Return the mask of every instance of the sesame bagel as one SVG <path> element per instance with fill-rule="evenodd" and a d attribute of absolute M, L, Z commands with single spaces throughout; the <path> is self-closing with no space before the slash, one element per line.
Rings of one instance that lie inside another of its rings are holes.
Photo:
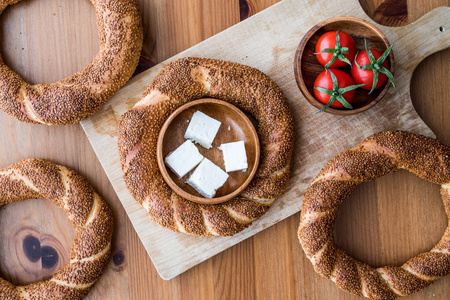
<path fill-rule="evenodd" d="M 81 71 L 54 83 L 32 85 L 27 83 L 16 73 L 7 67 L 0 56 L 0 108 L 18 120 L 25 122 L 52 125 L 63 125 L 77 122 L 89 116 L 99 109 L 119 88 L 125 84 L 132 75 L 138 63 L 143 41 L 143 33 L 141 20 L 135 0 L 115 0 L 107 1 L 91 0 L 95 7 L 100 43 L 100 51 L 91 63 Z M 19 2 L 21 0 L 0 0 L 0 14 L 9 5 Z"/>
<path fill-rule="evenodd" d="M 304 197 L 298 234 L 301 244 L 307 256 L 311 261 L 317 273 L 334 281 L 338 287 L 350 293 L 373 299 L 392 299 L 414 293 L 427 286 L 437 279 L 448 274 L 450 270 L 450 224 L 440 241 L 429 251 L 415 256 L 401 266 L 388 266 L 374 268 L 351 257 L 336 245 L 333 238 L 335 221 L 338 209 L 358 184 L 369 181 L 399 169 L 405 169 L 426 180 L 441 186 L 441 193 L 447 215 L 450 221 L 450 147 L 434 139 L 416 134 L 402 131 L 387 131 L 371 135 L 359 145 L 338 155 L 326 165 L 309 187 Z"/>
<path fill-rule="evenodd" d="M 0 298 L 9 299 L 81 299 L 85 297 L 101 274 L 109 259 L 111 248 L 111 242 L 113 230 L 113 218 L 110 209 L 84 178 L 74 171 L 62 166 L 40 159 L 28 159 L 10 166 L 0 171 L 0 205 L 21 201 L 32 198 L 46 198 L 65 211 L 76 233 L 70 253 L 70 261 L 48 280 L 33 283 L 23 286 L 17 286 L 0 277 Z"/>
<path fill-rule="evenodd" d="M 276 198 L 282 194 L 288 182 L 293 144 L 293 123 L 287 100 L 281 90 L 268 76 L 256 69 L 236 63 L 218 60 L 201 58 L 182 58 L 171 63 L 162 70 L 153 80 L 138 103 L 120 118 L 118 141 L 121 162 L 126 184 L 133 197 L 147 210 L 151 218 L 158 224 L 174 231 L 190 234 L 204 236 L 218 235 L 225 236 L 233 235 L 247 227 L 256 219 L 262 216 L 270 207 Z M 218 204 L 204 205 L 188 201 L 179 196 L 166 184 L 158 167 L 156 153 L 158 135 L 166 119 L 180 106 L 190 101 L 204 97 L 210 97 L 226 101 L 253 115 L 258 123 L 257 129 L 261 147 L 261 154 L 259 166 L 256 175 L 250 184 L 241 194 L 229 201 Z"/>

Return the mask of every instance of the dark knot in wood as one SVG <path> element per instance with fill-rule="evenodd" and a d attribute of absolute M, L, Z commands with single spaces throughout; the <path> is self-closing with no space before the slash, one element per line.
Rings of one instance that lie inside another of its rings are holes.
<path fill-rule="evenodd" d="M 122 250 L 118 250 L 113 256 L 113 261 L 116 266 L 118 266 L 122 265 L 125 259 L 124 252 L 123 254 Z"/>
<path fill-rule="evenodd" d="M 50 269 L 54 267 L 58 262 L 58 253 L 55 248 L 54 248 L 50 246 L 43 246 L 41 251 L 42 255 L 41 257 L 42 259 L 42 267 L 48 269 Z"/>
<path fill-rule="evenodd" d="M 41 257 L 41 250 L 40 243 L 39 239 L 31 235 L 27 235 L 23 241 L 23 250 L 27 258 L 32 262 L 38 262 Z"/>
<path fill-rule="evenodd" d="M 240 14 L 240 21 L 242 21 L 248 18 L 249 17 L 250 9 L 248 2 L 245 0 L 239 0 Z"/>
<path fill-rule="evenodd" d="M 50 269 L 54 267 L 58 262 L 58 253 L 55 248 L 49 246 L 45 246 L 41 248 L 40 240 L 32 235 L 29 235 L 24 238 L 23 243 L 23 250 L 25 255 L 30 261 L 34 263 L 42 259 L 42 267 L 46 269 Z"/>

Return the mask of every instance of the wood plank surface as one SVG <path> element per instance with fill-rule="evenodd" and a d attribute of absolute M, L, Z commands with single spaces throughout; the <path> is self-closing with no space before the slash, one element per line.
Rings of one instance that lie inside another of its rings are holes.
<path fill-rule="evenodd" d="M 23 124 L 0 113 L 0 162 L 2 167 L 27 157 L 43 157 L 76 169 L 90 180 L 98 191 L 114 209 L 116 220 L 114 247 L 114 257 L 105 273 L 89 295 L 89 299 L 303 299 L 357 299 L 335 288 L 332 282 L 317 276 L 303 253 L 296 237 L 299 218 L 297 214 L 231 248 L 170 281 L 163 281 L 157 273 L 126 215 L 80 126 L 52 127 Z M 434 245 L 441 235 L 447 223 L 437 187 L 422 181 L 405 172 L 399 172 L 362 186 L 353 194 L 341 210 L 337 226 L 337 241 L 344 249 L 358 258 L 375 265 L 398 263 Z M 0 18 L 0 49 L 3 56 L 12 68 L 31 82 L 41 82 L 57 80 L 80 69 L 90 61 L 98 48 L 93 9 L 88 1 L 26 0 L 6 10 Z M 238 22 L 241 14 L 238 1 L 196 1 L 187 6 L 185 1 L 138 1 L 146 29 L 144 53 L 148 65 L 161 61 Z M 30 235 L 36 234 L 43 247 L 47 245 L 42 237 L 50 233 L 65 247 L 70 246 L 70 227 L 56 207 L 46 206 L 42 200 L 31 200 L 0 209 L 1 262 L 0 269 L 3 276 L 18 283 L 41 279 L 49 274 L 42 259 L 33 278 L 26 278 L 23 261 L 18 265 L 15 259 L 25 259 L 12 248 L 18 242 L 11 233 L 20 228 L 31 228 Z M 450 89 L 448 85 L 450 50 L 445 50 L 424 60 L 415 71 L 412 82 L 411 95 L 418 113 L 442 141 L 450 144 L 448 100 L 450 96 Z M 448 276 L 409 299 L 447 299 L 450 289 Z M 448 1 L 421 0 L 422 6 L 411 0 L 408 3 L 408 22 L 413 21 L 435 6 L 449 5 Z M 268 5 L 276 1 L 248 1 Z"/>
<path fill-rule="evenodd" d="M 314 108 L 305 104 L 305 97 L 300 93 L 294 77 L 292 65 L 300 36 L 317 23 L 317 19 L 324 20 L 334 15 L 354 16 L 367 19 L 358 2 L 345 0 L 345 5 L 338 2 L 326 5 L 309 5 L 305 2 L 285 1 L 191 48 L 136 76 L 124 87 L 96 114 L 81 123 L 106 173 L 155 266 L 162 278 L 171 279 L 192 267 L 299 211 L 303 195 L 311 181 L 326 161 L 344 150 L 354 146 L 368 136 L 379 131 L 396 128 L 429 135 L 433 135 L 416 113 L 409 97 L 409 84 L 415 66 L 426 56 L 450 45 L 450 35 L 435 29 L 441 26 L 450 26 L 448 15 L 450 10 L 444 8 L 436 10 L 407 27 L 381 27 L 388 40 L 396 41 L 396 88 L 389 90 L 383 102 L 365 113 L 345 117 L 326 114 L 314 115 Z M 166 230 L 152 222 L 146 210 L 133 199 L 125 184 L 119 159 L 117 143 L 118 119 L 141 98 L 142 92 L 165 65 L 179 57 L 194 56 L 212 57 L 229 61 L 243 62 L 266 73 L 279 85 L 287 97 L 293 114 L 296 140 L 293 153 L 291 178 L 286 190 L 265 216 L 257 220 L 247 229 L 231 237 L 218 237 L 204 238 L 185 235 Z M 228 44 L 227 51 L 223 51 L 223 44 Z M 330 128 L 326 133 L 322 128 Z"/>

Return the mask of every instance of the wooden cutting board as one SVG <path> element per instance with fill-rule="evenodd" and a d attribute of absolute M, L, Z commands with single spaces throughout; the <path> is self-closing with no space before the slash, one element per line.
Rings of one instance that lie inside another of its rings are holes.
<path fill-rule="evenodd" d="M 421 60 L 431 54 L 450 46 L 450 7 L 437 8 L 409 26 L 393 28 L 375 24 L 394 45 L 396 88 L 391 88 L 383 100 L 369 111 L 353 116 L 337 116 L 325 113 L 313 115 L 315 110 L 300 93 L 294 78 L 293 63 L 296 48 L 303 35 L 318 22 L 334 16 L 354 16 L 374 23 L 363 11 L 357 0 L 345 0 L 321 2 L 311 1 L 285 0 L 142 73 L 130 80 L 98 113 L 81 123 L 106 173 L 155 266 L 163 279 L 171 279 L 199 263 L 299 211 L 304 193 L 309 184 L 328 160 L 340 152 L 357 144 L 370 134 L 383 130 L 400 129 L 435 136 L 417 115 L 412 105 L 409 93 L 412 73 Z M 173 232 L 163 228 L 152 222 L 144 209 L 131 197 L 124 182 L 117 147 L 117 122 L 120 116 L 132 107 L 140 98 L 144 90 L 161 69 L 171 61 L 184 56 L 207 57 L 232 61 L 255 67 L 269 75 L 281 88 L 289 100 L 295 121 L 296 136 L 292 167 L 292 176 L 285 194 L 278 199 L 268 213 L 246 230 L 232 237 L 196 237 Z"/>

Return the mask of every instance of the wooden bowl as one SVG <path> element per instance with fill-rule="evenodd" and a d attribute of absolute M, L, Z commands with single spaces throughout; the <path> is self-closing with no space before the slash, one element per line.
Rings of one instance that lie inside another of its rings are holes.
<path fill-rule="evenodd" d="M 335 17 L 321 22 L 310 29 L 305 35 L 299 44 L 295 54 L 294 65 L 295 78 L 300 89 L 307 100 L 314 106 L 319 109 L 325 106 L 315 99 L 313 92 L 314 81 L 324 68 L 318 61 L 314 54 L 315 50 L 315 45 L 321 35 L 328 31 L 343 31 L 351 35 L 355 42 L 357 51 L 364 50 L 364 39 L 366 37 L 369 47 L 384 52 L 390 45 L 383 33 L 373 25 L 368 22 L 358 18 L 350 17 Z M 373 106 L 381 100 L 391 85 L 388 79 L 387 82 L 381 87 L 368 94 L 369 90 L 357 89 L 355 95 L 352 105 L 355 108 L 350 110 L 344 108 L 340 109 L 329 108 L 324 112 L 340 115 L 350 115 L 362 112 Z M 394 61 L 393 50 L 388 57 L 389 61 L 389 69 L 394 75 Z M 350 74 L 350 65 L 340 69 Z"/>
<path fill-rule="evenodd" d="M 195 202 L 203 204 L 214 204 L 227 201 L 235 197 L 250 183 L 256 172 L 259 163 L 260 151 L 259 138 L 251 120 L 239 109 L 231 104 L 220 100 L 209 98 L 204 98 L 187 103 L 180 107 L 170 115 L 164 124 L 160 132 L 157 143 L 157 159 L 159 168 L 166 182 L 177 194 L 186 199 Z M 202 155 L 207 158 L 220 167 L 225 170 L 222 151 L 217 148 L 223 143 L 239 141 L 244 141 L 246 150 L 248 166 L 247 172 L 237 171 L 228 173 L 229 177 L 225 184 L 217 190 L 215 197 L 211 199 L 203 197 L 192 187 L 185 182 L 190 173 L 182 178 L 178 178 L 176 174 L 165 165 L 164 160 L 167 155 L 173 151 L 185 141 L 184 135 L 189 124 L 188 122 L 192 117 L 195 111 L 200 111 L 222 123 L 212 145 L 212 149 L 207 149 L 197 144 L 196 145 Z"/>

